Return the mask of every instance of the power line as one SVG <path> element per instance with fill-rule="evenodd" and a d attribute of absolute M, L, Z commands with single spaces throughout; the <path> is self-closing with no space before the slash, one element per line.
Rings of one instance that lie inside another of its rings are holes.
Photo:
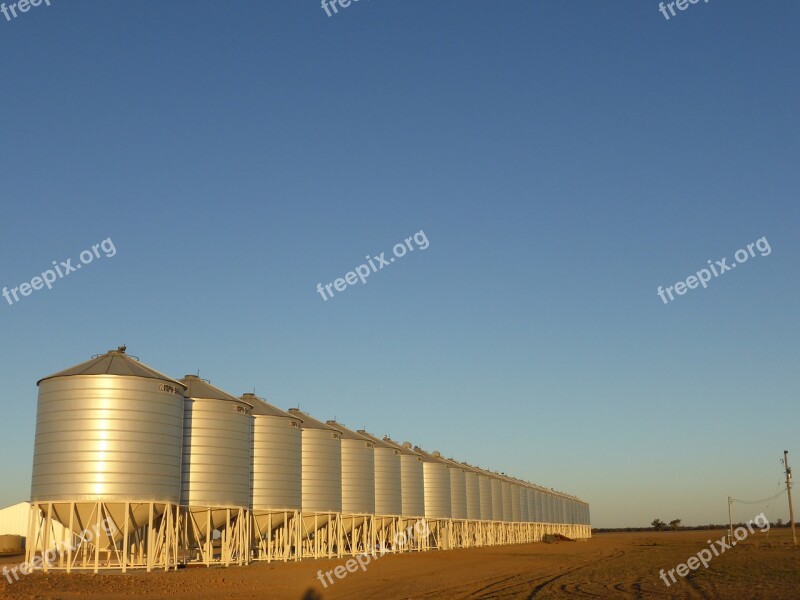
<path fill-rule="evenodd" d="M 761 500 L 752 500 L 754 501 L 746 500 L 742 500 L 731 498 L 731 501 L 736 502 L 743 504 L 760 504 L 768 502 L 783 495 L 786 491 L 785 487 L 775 495 L 765 499 Z"/>

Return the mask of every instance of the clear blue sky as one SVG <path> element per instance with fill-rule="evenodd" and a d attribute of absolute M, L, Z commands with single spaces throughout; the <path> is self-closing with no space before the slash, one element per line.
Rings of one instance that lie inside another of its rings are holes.
<path fill-rule="evenodd" d="M 578 495 L 591 503 L 594 526 L 642 526 L 656 517 L 698 523 L 726 520 L 726 497 L 762 498 L 777 492 L 784 448 L 800 470 L 798 431 L 798 306 L 800 141 L 800 6 L 795 2 L 710 0 L 665 21 L 654 0 L 578 1 L 360 0 L 329 19 L 316 0 L 120 2 L 54 0 L 1 25 L 0 286 L 13 287 L 110 236 L 118 250 L 11 306 L 0 297 L 1 506 L 28 498 L 38 379 L 124 343 L 147 364 L 177 378 L 194 371 L 233 394 L 254 390 L 282 408 L 298 405 L 318 418 L 337 420 Z M 655 292 L 764 236 L 773 249 L 665 306 Z M 422 229 L 431 243 L 325 302 L 315 290 Z M 784 500 L 767 516 L 787 518 Z"/>

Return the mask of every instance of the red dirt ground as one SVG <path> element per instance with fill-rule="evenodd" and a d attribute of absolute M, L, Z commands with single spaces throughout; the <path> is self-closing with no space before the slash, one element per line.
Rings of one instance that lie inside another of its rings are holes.
<path fill-rule="evenodd" d="M 790 599 L 800 600 L 800 550 L 793 548 L 789 530 L 773 530 L 753 535 L 710 562 L 708 570 L 702 568 L 667 588 L 659 577 L 660 569 L 670 570 L 708 546 L 706 539 L 720 539 L 723 531 L 705 531 L 599 534 L 587 542 L 544 543 L 400 555 L 387 555 L 361 569 L 324 588 L 317 578 L 318 570 L 327 571 L 345 563 L 347 559 L 309 560 L 298 563 L 260 563 L 240 568 L 192 568 L 166 573 L 48 574 L 34 573 L 10 585 L 4 578 L 0 581 L 0 598 L 12 600 L 111 600 L 131 598 L 142 600 L 238 600 L 250 599 L 331 600 L 346 598 L 385 600 L 494 599 L 618 598 Z M 0 566 L 18 564 L 22 557 L 0 559 Z"/>

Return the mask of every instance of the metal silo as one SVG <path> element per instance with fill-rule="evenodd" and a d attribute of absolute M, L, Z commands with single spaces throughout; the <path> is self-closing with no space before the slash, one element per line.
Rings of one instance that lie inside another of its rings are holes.
<path fill-rule="evenodd" d="M 528 509 L 528 487 L 523 483 L 521 482 L 518 484 L 519 494 L 520 522 L 529 522 Z"/>
<path fill-rule="evenodd" d="M 185 508 L 186 529 L 191 558 L 209 565 L 218 559 L 214 551 L 213 530 L 224 530 L 219 560 L 227 564 L 234 560 L 240 563 L 249 560 L 249 545 L 247 524 L 250 502 L 252 436 L 251 405 L 223 391 L 195 375 L 187 375 L 180 381 L 185 387 L 183 457 L 181 505 Z"/>
<path fill-rule="evenodd" d="M 564 499 L 559 495 L 555 495 L 555 522 L 560 524 L 564 523 Z"/>
<path fill-rule="evenodd" d="M 489 474 L 480 469 L 479 474 L 480 513 L 480 520 L 487 521 L 492 521 L 493 517 L 492 480 Z"/>
<path fill-rule="evenodd" d="M 375 478 L 374 445 L 370 440 L 332 420 L 328 420 L 327 424 L 338 431 L 341 436 L 342 514 L 341 519 L 343 532 L 345 536 L 343 549 L 351 554 L 372 550 L 373 520 L 375 509 Z"/>
<path fill-rule="evenodd" d="M 467 499 L 466 476 L 466 469 L 462 464 L 457 462 L 452 459 L 445 459 L 450 470 L 451 506 L 451 515 L 453 519 L 464 520 L 467 518 Z"/>
<path fill-rule="evenodd" d="M 252 509 L 257 510 L 302 510 L 302 447 L 301 418 L 275 407 L 253 394 L 248 393 L 241 396 L 241 400 L 252 406 Z"/>
<path fill-rule="evenodd" d="M 534 488 L 528 483 L 527 489 L 528 499 L 528 522 L 536 522 L 540 520 L 537 518 L 536 509 L 536 492 Z"/>
<path fill-rule="evenodd" d="M 502 497 L 502 520 L 505 522 L 511 522 L 513 517 L 512 506 L 512 500 L 511 485 L 504 475 L 499 475 L 501 483 Z"/>
<path fill-rule="evenodd" d="M 429 519 L 452 519 L 450 471 L 448 464 L 443 460 L 438 452 L 430 454 L 415 446 L 414 450 L 422 456 L 423 460 L 425 507 L 425 517 Z"/>
<path fill-rule="evenodd" d="M 302 444 L 301 419 L 275 407 L 250 392 L 240 398 L 252 406 L 252 451 L 251 492 L 255 542 L 258 559 L 288 559 L 296 548 L 299 525 L 299 512 L 302 508 Z"/>
<path fill-rule="evenodd" d="M 374 442 L 332 420 L 328 420 L 327 425 L 341 433 L 342 485 L 342 513 L 351 514 L 375 514 L 375 477 Z"/>
<path fill-rule="evenodd" d="M 392 440 L 386 436 L 383 440 L 400 450 L 401 476 L 401 513 L 403 517 L 415 517 L 420 518 L 425 516 L 425 499 L 423 459 L 421 455 L 413 451 L 411 444 L 407 441 L 401 444 Z"/>
<path fill-rule="evenodd" d="M 520 487 L 512 480 L 508 481 L 511 503 L 511 522 L 521 522 L 521 504 Z"/>
<path fill-rule="evenodd" d="M 289 409 L 289 413 L 301 420 L 302 457 L 302 512 L 307 513 L 340 513 L 342 509 L 342 482 L 341 437 L 339 431 L 313 418 L 297 409 Z"/>
<path fill-rule="evenodd" d="M 337 430 L 297 409 L 289 409 L 289 413 L 301 420 L 302 450 L 302 543 L 301 556 L 315 557 L 340 555 L 342 550 L 339 544 L 340 524 L 340 515 L 342 508 L 342 458 L 341 435 Z"/>
<path fill-rule="evenodd" d="M 252 427 L 250 414 L 252 405 L 221 390 L 195 375 L 187 375 L 180 381 L 185 387 L 182 505 L 193 507 L 234 508 L 248 508 L 251 500 L 250 492 L 251 445 Z M 214 522 L 215 529 L 220 523 Z"/>
<path fill-rule="evenodd" d="M 126 531 L 132 536 L 149 530 L 151 538 L 174 545 L 177 532 L 177 510 L 181 488 L 181 450 L 183 433 L 184 385 L 139 362 L 122 347 L 42 379 L 37 383 L 39 390 L 31 490 L 32 510 L 32 539 L 28 541 L 28 557 L 32 560 L 37 536 L 48 537 L 53 519 L 76 533 L 103 517 L 117 524 L 117 531 L 103 539 L 98 535 L 93 546 L 98 551 L 115 543 L 124 559 L 118 563 L 124 568 L 135 566 L 172 565 L 178 558 L 168 551 L 158 556 L 131 558 L 127 553 L 132 542 L 122 537 Z M 39 511 L 46 515 L 47 522 L 39 522 Z M 67 568 L 88 568 L 85 562 Z"/>
<path fill-rule="evenodd" d="M 409 550 L 416 548 L 415 539 L 407 533 L 400 536 L 399 532 L 403 530 L 402 511 L 401 452 L 399 448 L 370 434 L 363 429 L 356 432 L 372 443 L 374 448 L 375 506 L 374 526 L 376 537 L 376 542 L 379 548 L 390 548 L 395 551 Z"/>
<path fill-rule="evenodd" d="M 466 471 L 465 475 L 466 485 L 467 513 L 467 519 L 471 521 L 477 521 L 482 519 L 481 514 L 481 503 L 480 482 L 482 475 L 474 468 L 468 465 L 464 464 Z M 491 502 L 490 495 L 489 490 L 489 502 Z"/>
<path fill-rule="evenodd" d="M 498 478 L 497 474 L 491 473 L 492 503 L 492 520 L 500 522 L 504 520 L 503 513 L 503 503 L 502 480 Z"/>
<path fill-rule="evenodd" d="M 373 443 L 374 447 L 375 487 L 375 515 L 402 515 L 401 452 L 399 448 L 362 430 L 358 430 L 358 433 Z"/>

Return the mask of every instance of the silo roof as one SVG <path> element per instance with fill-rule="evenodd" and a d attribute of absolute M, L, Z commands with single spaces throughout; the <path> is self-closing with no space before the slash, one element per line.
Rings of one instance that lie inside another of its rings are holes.
<path fill-rule="evenodd" d="M 354 439 L 362 441 L 373 441 L 366 438 L 366 437 L 350 429 L 339 423 L 334 420 L 328 420 L 327 424 L 341 433 L 342 439 Z"/>
<path fill-rule="evenodd" d="M 293 415 L 280 409 L 268 403 L 263 399 L 252 393 L 245 393 L 240 398 L 240 400 L 249 404 L 254 408 L 251 414 L 258 416 L 269 416 L 282 417 L 301 422 L 303 421 L 299 416 Z"/>
<path fill-rule="evenodd" d="M 400 443 L 393 440 L 387 436 L 384 436 L 383 440 L 387 443 L 395 447 L 400 450 L 402 454 L 407 455 L 412 455 L 419 456 L 419 454 L 413 450 L 411 444 L 408 442 Z"/>
<path fill-rule="evenodd" d="M 110 350 L 106 354 L 98 355 L 89 360 L 41 379 L 36 384 L 51 378 L 83 375 L 105 375 L 124 376 L 146 378 L 172 382 L 180 386 L 185 387 L 182 383 L 140 362 L 135 358 L 126 354 L 126 349 L 123 345 L 116 350 Z"/>
<path fill-rule="evenodd" d="M 374 443 L 375 447 L 390 448 L 395 450 L 399 450 L 395 445 L 387 442 L 369 433 L 364 430 L 357 430 L 357 433 L 368 440 Z"/>
<path fill-rule="evenodd" d="M 332 427 L 312 417 L 296 408 L 291 408 L 287 411 L 292 415 L 302 420 L 301 427 L 305 429 L 320 429 L 333 431 L 340 433 L 338 429 Z"/>
<path fill-rule="evenodd" d="M 246 400 L 243 401 L 212 385 L 209 381 L 202 379 L 196 375 L 187 375 L 179 381 L 187 388 L 185 395 L 187 398 L 210 399 L 249 404 Z"/>
<path fill-rule="evenodd" d="M 437 452 L 430 453 L 426 452 L 420 448 L 415 446 L 414 451 L 418 454 L 422 456 L 425 462 L 429 462 L 440 463 L 447 465 L 448 461 L 445 459 Z"/>

